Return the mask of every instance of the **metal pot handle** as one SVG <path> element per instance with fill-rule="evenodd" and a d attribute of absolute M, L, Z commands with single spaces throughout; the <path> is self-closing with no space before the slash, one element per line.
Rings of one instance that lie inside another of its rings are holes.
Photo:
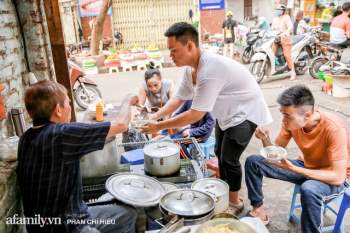
<path fill-rule="evenodd" d="M 192 198 L 191 202 L 192 200 L 193 202 L 196 197 L 197 199 L 197 196 L 192 192 L 191 191 L 192 196 L 191 194 Z M 183 200 L 183 197 L 184 193 L 181 193 L 179 197 L 178 196 L 177 200 Z"/>
<path fill-rule="evenodd" d="M 139 181 L 131 180 L 133 181 L 129 181 L 129 182 L 125 184 L 128 185 L 129 185 L 136 188 L 146 188 L 146 186 L 144 182 L 143 181 Z"/>
<path fill-rule="evenodd" d="M 219 199 L 215 194 L 211 192 L 206 190 L 206 194 L 207 193 L 213 198 L 215 203 L 216 203 L 220 200 Z"/>

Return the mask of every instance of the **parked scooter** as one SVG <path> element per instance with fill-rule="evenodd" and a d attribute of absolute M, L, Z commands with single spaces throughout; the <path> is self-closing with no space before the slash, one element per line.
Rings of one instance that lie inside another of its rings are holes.
<path fill-rule="evenodd" d="M 273 79 L 284 78 L 289 69 L 283 54 L 282 46 L 281 48 L 280 43 L 280 36 L 275 33 L 270 33 L 266 38 L 261 46 L 257 48 L 257 52 L 253 56 L 251 60 L 250 71 L 255 77 L 258 83 L 265 79 Z M 316 42 L 316 36 L 314 31 L 313 31 L 300 35 L 294 36 L 292 40 L 292 60 L 295 66 L 295 71 L 297 75 L 303 75 L 307 70 L 310 61 L 313 57 L 312 47 Z M 273 43 L 279 44 L 278 49 L 275 55 L 272 49 Z"/>
<path fill-rule="evenodd" d="M 72 61 L 68 59 L 69 72 L 70 76 L 70 80 L 73 91 L 73 95 L 75 100 L 77 104 L 81 109 L 85 110 L 88 108 L 89 104 L 94 103 L 97 99 L 102 98 L 102 95 L 96 84 L 93 80 L 90 79 L 85 77 L 85 74 L 83 70 L 76 64 Z"/>
<path fill-rule="evenodd" d="M 321 66 L 319 70 L 321 72 L 329 72 L 333 75 L 350 75 L 350 65 L 349 63 L 345 63 L 338 61 L 331 61 Z"/>
<path fill-rule="evenodd" d="M 324 43 L 326 44 L 321 44 L 321 50 L 320 48 L 321 53 L 312 60 L 310 64 L 309 72 L 312 77 L 316 79 L 318 78 L 318 75 L 319 71 L 327 71 L 331 69 L 335 64 L 332 63 L 336 62 L 341 60 L 343 52 L 346 47 L 328 43 Z"/>
<path fill-rule="evenodd" d="M 244 49 L 242 55 L 242 60 L 243 64 L 249 64 L 253 55 L 254 55 L 256 49 L 256 45 L 259 40 L 261 40 L 264 34 L 262 30 L 261 32 L 259 29 L 252 29 L 247 33 L 246 40 L 247 45 Z"/>

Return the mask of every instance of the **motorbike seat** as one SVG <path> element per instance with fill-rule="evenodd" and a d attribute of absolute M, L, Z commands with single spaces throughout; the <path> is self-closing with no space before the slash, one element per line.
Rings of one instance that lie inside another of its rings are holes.
<path fill-rule="evenodd" d="M 306 35 L 302 35 L 304 34 L 300 35 L 297 35 L 292 37 L 292 45 L 295 45 L 296 44 L 305 38 Z"/>

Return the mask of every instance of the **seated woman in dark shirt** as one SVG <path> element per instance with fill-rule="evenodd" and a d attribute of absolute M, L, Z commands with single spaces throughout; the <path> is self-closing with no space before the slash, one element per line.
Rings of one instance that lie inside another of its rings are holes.
<path fill-rule="evenodd" d="M 210 113 L 206 113 L 204 117 L 199 121 L 192 124 L 187 127 L 181 129 L 177 129 L 167 130 L 162 131 L 162 135 L 167 135 L 169 130 L 170 132 L 170 137 L 173 138 L 178 138 L 193 137 L 200 141 L 201 142 L 205 142 L 210 136 L 213 130 L 215 124 L 215 120 L 214 119 Z M 184 103 L 181 107 L 173 116 L 179 115 L 180 114 L 186 111 L 191 108 L 192 102 L 192 100 L 188 100 L 184 102 Z M 176 131 L 172 133 L 171 131 Z"/>

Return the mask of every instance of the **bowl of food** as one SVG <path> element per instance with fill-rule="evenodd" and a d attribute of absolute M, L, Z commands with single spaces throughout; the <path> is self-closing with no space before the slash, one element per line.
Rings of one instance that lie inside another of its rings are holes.
<path fill-rule="evenodd" d="M 285 148 L 278 146 L 268 146 L 266 147 L 265 147 L 260 150 L 260 154 L 267 160 L 271 162 L 278 162 L 283 159 L 287 157 L 287 152 L 285 149 Z"/>
<path fill-rule="evenodd" d="M 245 223 L 235 219 L 223 218 L 217 218 L 204 223 L 204 224 L 200 225 L 196 232 L 197 233 L 256 233 L 256 231 L 252 229 L 249 225 Z"/>

